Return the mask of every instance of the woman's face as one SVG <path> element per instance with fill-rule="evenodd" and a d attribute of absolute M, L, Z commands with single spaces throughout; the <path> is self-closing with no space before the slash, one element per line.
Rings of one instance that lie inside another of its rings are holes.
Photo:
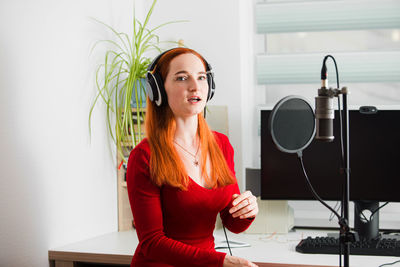
<path fill-rule="evenodd" d="M 195 55 L 190 53 L 186 53 L 178 56 L 171 60 L 168 73 L 166 78 L 164 84 L 168 99 L 168 103 L 175 116 L 184 118 L 196 115 L 203 111 L 207 100 L 208 88 L 207 77 L 205 67 L 202 60 Z"/>

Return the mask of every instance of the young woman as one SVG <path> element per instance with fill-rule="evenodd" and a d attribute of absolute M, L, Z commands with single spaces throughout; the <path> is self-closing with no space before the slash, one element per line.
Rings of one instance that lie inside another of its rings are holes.
<path fill-rule="evenodd" d="M 247 229 L 258 212 L 256 198 L 248 191 L 240 194 L 234 171 L 233 149 L 227 137 L 220 133 L 210 131 L 203 116 L 204 107 L 213 94 L 214 84 L 211 68 L 201 55 L 193 50 L 185 48 L 176 48 L 159 55 L 149 67 L 148 78 L 148 92 L 146 122 L 146 138 L 132 150 L 128 161 L 127 182 L 129 198 L 139 240 L 139 244 L 134 255 L 131 266 L 257 266 L 247 260 L 215 251 L 213 233 L 217 215 L 220 214 L 223 224 L 232 232 L 239 233 Z"/>

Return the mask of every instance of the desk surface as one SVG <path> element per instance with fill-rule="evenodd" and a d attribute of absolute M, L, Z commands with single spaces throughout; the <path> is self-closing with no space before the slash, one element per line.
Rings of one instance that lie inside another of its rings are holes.
<path fill-rule="evenodd" d="M 303 254 L 295 252 L 295 247 L 303 237 L 312 236 L 319 236 L 326 235 L 327 232 L 306 230 L 297 230 L 288 234 L 281 235 L 259 234 L 235 234 L 228 232 L 228 238 L 238 241 L 249 243 L 251 247 L 236 248 L 232 248 L 232 255 L 242 257 L 258 263 L 262 262 L 271 264 L 259 264 L 260 267 L 266 266 L 273 267 L 291 266 L 286 264 L 296 264 L 296 266 L 307 265 L 338 266 L 340 258 L 336 255 L 307 254 Z M 125 232 L 114 232 L 83 241 L 56 248 L 49 250 L 49 260 L 76 261 L 117 264 L 130 264 L 131 259 L 138 242 L 137 236 L 135 231 L 127 231 Z M 373 256 L 352 256 L 350 258 L 350 265 L 353 267 L 358 267 L 378 266 L 385 263 L 390 263 L 400 259 L 397 257 Z M 223 236 L 223 230 L 217 230 L 214 235 Z M 228 249 L 216 249 L 220 251 L 229 253 Z"/>

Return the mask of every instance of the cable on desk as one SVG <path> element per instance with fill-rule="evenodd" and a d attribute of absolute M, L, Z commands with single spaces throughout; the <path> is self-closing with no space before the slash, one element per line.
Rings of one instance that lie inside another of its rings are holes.
<path fill-rule="evenodd" d="M 301 238 L 296 237 L 294 238 L 288 238 L 287 236 L 283 236 L 283 237 L 276 234 L 278 233 L 275 232 L 265 237 L 261 236 L 262 237 L 258 237 L 258 241 L 259 240 L 263 242 L 275 242 L 283 244 L 286 244 L 290 242 L 299 242 L 303 239 L 303 235 Z"/>
<path fill-rule="evenodd" d="M 397 260 L 397 261 L 390 263 L 386 263 L 379 266 L 380 267 L 392 265 L 400 262 L 400 260 Z"/>

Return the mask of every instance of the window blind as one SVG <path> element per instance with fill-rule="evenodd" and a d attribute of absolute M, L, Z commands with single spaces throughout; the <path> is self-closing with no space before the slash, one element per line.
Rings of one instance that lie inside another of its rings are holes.
<path fill-rule="evenodd" d="M 400 0 L 356 0 L 336 1 L 329 1 L 288 2 L 276 3 L 258 3 L 255 12 L 257 31 L 259 33 L 307 32 L 312 31 L 360 30 L 361 29 L 377 29 L 400 28 Z"/>
<path fill-rule="evenodd" d="M 400 81 L 400 51 L 383 51 L 380 52 L 335 53 L 334 56 L 338 65 L 339 76 L 340 82 L 350 83 L 353 82 L 357 83 L 374 82 L 396 82 Z M 257 82 L 260 84 L 279 84 L 314 83 L 320 81 L 320 73 L 323 59 L 326 54 L 318 53 L 313 54 L 304 54 L 262 55 L 258 56 L 256 61 L 257 67 Z M 336 83 L 336 77 L 333 63 L 329 61 L 327 63 L 330 84 Z"/>
<path fill-rule="evenodd" d="M 372 1 L 360 0 L 328 0 L 326 1 L 278 2 L 266 2 L 256 4 L 255 15 L 257 33 L 262 34 L 272 34 L 294 32 L 330 31 L 354 30 L 391 29 L 400 28 L 400 0 L 376 0 Z M 329 53 L 304 53 L 282 54 L 271 54 L 256 55 L 256 66 L 257 80 L 259 84 L 280 84 L 303 83 L 314 83 L 320 79 L 320 71 L 323 57 Z M 392 50 L 390 51 L 368 51 L 332 53 L 338 64 L 341 82 L 400 82 L 400 50 Z M 330 84 L 335 81 L 334 70 L 330 70 Z"/>

